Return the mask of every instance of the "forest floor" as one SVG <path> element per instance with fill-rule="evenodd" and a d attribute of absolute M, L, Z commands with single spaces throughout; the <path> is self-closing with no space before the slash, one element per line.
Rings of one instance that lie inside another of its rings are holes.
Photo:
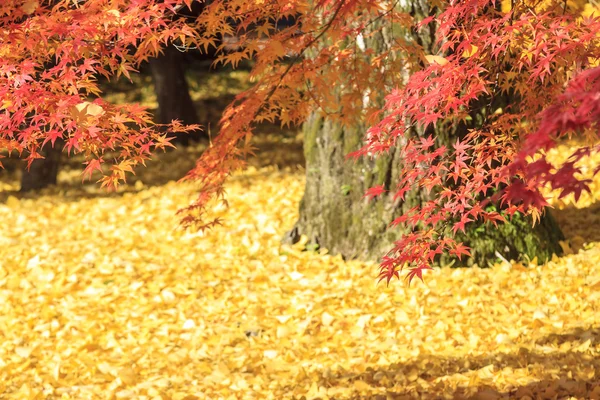
<path fill-rule="evenodd" d="M 268 134 L 257 137 L 259 152 L 248 170 L 235 175 L 227 184 L 229 210 L 220 209 L 225 224 L 205 234 L 177 230 L 177 210 L 195 196 L 195 185 L 176 183 L 197 158 L 202 146 L 172 151 L 160 156 L 117 193 L 106 193 L 92 183 L 81 184 L 81 167 L 71 161 L 61 173 L 58 186 L 29 196 L 17 193 L 17 173 L 3 173 L 0 183 L 0 399 L 71 399 L 296 399 L 513 398 L 600 398 L 600 241 L 599 220 L 600 180 L 594 181 L 594 192 L 578 201 L 554 201 L 557 217 L 568 238 L 563 244 L 567 254 L 545 264 L 508 262 L 488 269 L 437 269 L 425 275 L 425 282 L 407 287 L 404 282 L 376 285 L 377 264 L 343 260 L 339 257 L 280 245 L 280 238 L 295 221 L 304 183 L 299 136 Z M 566 156 L 567 145 L 552 154 L 557 163 Z M 586 161 L 590 166 L 600 164 L 600 159 Z"/>

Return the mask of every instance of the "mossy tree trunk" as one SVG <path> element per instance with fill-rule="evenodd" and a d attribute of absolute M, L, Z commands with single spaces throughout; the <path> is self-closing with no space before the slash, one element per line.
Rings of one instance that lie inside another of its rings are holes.
<path fill-rule="evenodd" d="M 389 228 L 390 222 L 407 210 L 427 200 L 427 195 L 418 191 L 409 191 L 404 201 L 396 200 L 390 195 L 384 195 L 370 201 L 363 197 L 366 190 L 372 186 L 384 184 L 386 189 L 393 188 L 397 181 L 400 159 L 399 148 L 389 156 L 372 160 L 365 158 L 355 161 L 346 159 L 346 154 L 359 148 L 365 131 L 362 125 L 352 129 L 346 129 L 314 113 L 304 125 L 304 149 L 306 161 L 306 183 L 305 192 L 300 204 L 300 217 L 292 231 L 288 235 L 288 240 L 295 241 L 302 235 L 307 235 L 312 246 L 326 248 L 333 254 L 340 254 L 346 258 L 354 258 L 376 260 L 382 256 L 404 232 L 401 227 Z M 562 233 L 548 210 L 534 228 L 530 218 L 516 215 L 510 223 L 494 226 L 490 223 L 471 224 L 464 234 L 456 238 L 472 248 L 472 257 L 461 263 L 446 257 L 442 260 L 442 264 L 469 265 L 489 266 L 501 257 L 511 260 L 527 256 L 530 260 L 537 256 L 540 261 L 549 259 L 554 254 L 560 254 L 561 248 L 558 242 L 563 239 Z"/>
<path fill-rule="evenodd" d="M 340 254 L 346 258 L 377 260 L 387 252 L 406 230 L 401 227 L 389 228 L 390 222 L 407 210 L 427 200 L 425 193 L 415 190 L 408 193 L 403 201 L 393 199 L 393 194 L 380 196 L 372 201 L 363 197 L 366 190 L 372 186 L 384 184 L 386 189 L 394 189 L 402 157 L 398 147 L 389 156 L 373 159 L 348 160 L 345 155 L 362 147 L 366 126 L 360 125 L 348 129 L 314 113 L 303 126 L 306 166 L 306 183 L 305 192 L 300 204 L 300 216 L 294 228 L 286 235 L 285 242 L 295 242 L 302 234 L 307 236 L 311 247 L 327 248 L 331 254 Z M 487 266 L 502 257 L 511 260 L 525 256 L 543 261 L 562 251 L 558 241 L 563 239 L 562 233 L 550 214 L 546 212 L 539 223 L 534 228 L 530 218 L 516 216 L 512 222 L 496 228 L 490 224 L 472 224 L 463 236 L 456 238 L 471 247 L 472 257 L 460 263 L 446 256 L 440 260 L 442 264 L 471 265 Z M 423 15 L 423 11 L 428 9 L 426 2 L 421 0 L 411 0 L 409 5 L 413 13 Z M 422 35 L 413 37 L 424 46 L 431 45 L 432 35 L 424 29 Z M 454 133 L 445 132 L 438 135 L 438 141 L 455 140 Z M 373 43 L 374 38 L 368 45 L 377 49 L 382 43 Z M 414 130 L 415 135 L 423 134 Z"/>
<path fill-rule="evenodd" d="M 416 205 L 422 200 L 418 192 L 406 197 L 404 202 L 393 200 L 392 196 L 381 196 L 373 200 L 367 200 L 364 196 L 365 191 L 372 186 L 384 184 L 387 189 L 394 183 L 394 178 L 399 175 L 398 149 L 388 157 L 382 157 L 375 160 L 364 158 L 355 161 L 345 158 L 348 153 L 357 149 L 361 146 L 365 130 L 365 126 L 357 126 L 352 129 L 345 128 L 314 113 L 303 126 L 304 138 L 304 151 L 306 162 L 306 183 L 305 192 L 300 204 L 300 218 L 289 236 L 292 241 L 297 240 L 300 235 L 307 235 L 311 245 L 327 248 L 333 254 L 341 254 L 346 258 L 375 259 L 385 253 L 400 236 L 401 230 L 388 228 L 389 223 L 404 211 Z"/>

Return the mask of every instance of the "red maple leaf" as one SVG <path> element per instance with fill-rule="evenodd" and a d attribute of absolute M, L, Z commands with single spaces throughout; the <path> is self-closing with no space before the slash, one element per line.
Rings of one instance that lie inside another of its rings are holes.
<path fill-rule="evenodd" d="M 364 197 L 362 198 L 367 197 L 371 199 L 375 198 L 375 197 L 380 195 L 386 191 L 384 187 L 384 185 L 379 185 L 370 188 L 366 191 Z"/>

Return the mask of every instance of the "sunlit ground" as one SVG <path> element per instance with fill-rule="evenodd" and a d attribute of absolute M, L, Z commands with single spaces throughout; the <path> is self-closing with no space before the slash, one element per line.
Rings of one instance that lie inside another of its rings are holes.
<path fill-rule="evenodd" d="M 0 398 L 145 399 L 305 399 L 503 398 L 598 398 L 600 394 L 600 252 L 596 200 L 600 198 L 600 185 L 576 207 L 568 202 L 557 204 L 557 216 L 570 240 L 563 244 L 570 254 L 543 265 L 502 264 L 490 269 L 435 270 L 425 276 L 425 284 L 376 285 L 377 266 L 280 246 L 280 237 L 293 225 L 304 186 L 299 138 L 289 134 L 283 145 L 275 134 L 258 140 L 264 150 L 246 173 L 236 175 L 227 185 L 230 210 L 221 210 L 226 223 L 206 235 L 178 230 L 175 212 L 195 195 L 194 185 L 175 183 L 193 163 L 200 148 L 167 153 L 140 173 L 122 193 L 108 194 L 89 183 L 82 186 L 77 162 L 70 163 L 60 176 L 60 185 L 35 196 L 17 194 L 17 173 L 3 173 L 0 191 Z M 559 160 L 565 148 L 552 155 Z"/>

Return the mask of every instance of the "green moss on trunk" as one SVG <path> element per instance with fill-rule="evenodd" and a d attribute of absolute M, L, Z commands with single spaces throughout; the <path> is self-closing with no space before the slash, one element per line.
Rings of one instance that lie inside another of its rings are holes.
<path fill-rule="evenodd" d="M 403 202 L 395 201 L 392 195 L 384 195 L 369 201 L 363 197 L 365 191 L 374 185 L 383 184 L 389 188 L 397 181 L 399 150 L 386 157 L 373 160 L 363 158 L 355 162 L 346 159 L 345 145 L 349 140 L 359 144 L 364 131 L 362 127 L 346 129 L 315 115 L 304 124 L 307 180 L 304 196 L 300 204 L 300 217 L 292 233 L 288 235 L 287 241 L 296 241 L 301 234 L 308 235 L 310 248 L 327 248 L 331 253 L 341 254 L 346 258 L 377 260 L 388 251 L 404 232 L 401 227 L 389 229 L 389 223 L 404 212 L 426 200 L 427 196 L 421 192 L 413 190 L 407 194 Z M 554 254 L 560 254 L 561 248 L 558 242 L 563 239 L 563 235 L 548 210 L 542 217 L 540 222 L 534 227 L 530 218 L 516 214 L 510 223 L 494 226 L 490 223 L 469 224 L 464 234 L 460 234 L 456 238 L 472 248 L 472 257 L 460 261 L 446 255 L 439 260 L 442 265 L 469 266 L 476 264 L 483 267 L 491 265 L 500 259 L 538 258 L 540 262 L 547 260 Z"/>
<path fill-rule="evenodd" d="M 461 261 L 447 256 L 442 259 L 442 265 L 451 264 L 455 266 L 471 266 L 476 264 L 482 267 L 490 266 L 503 259 L 512 260 L 527 259 L 531 260 L 537 257 L 539 262 L 546 262 L 555 254 L 561 254 L 562 249 L 558 242 L 565 239 L 550 211 L 547 210 L 539 223 L 534 226 L 531 218 L 516 213 L 509 223 L 494 225 L 488 222 L 468 225 L 464 234 L 460 234 L 455 238 L 471 248 L 472 257 L 465 258 Z"/>

